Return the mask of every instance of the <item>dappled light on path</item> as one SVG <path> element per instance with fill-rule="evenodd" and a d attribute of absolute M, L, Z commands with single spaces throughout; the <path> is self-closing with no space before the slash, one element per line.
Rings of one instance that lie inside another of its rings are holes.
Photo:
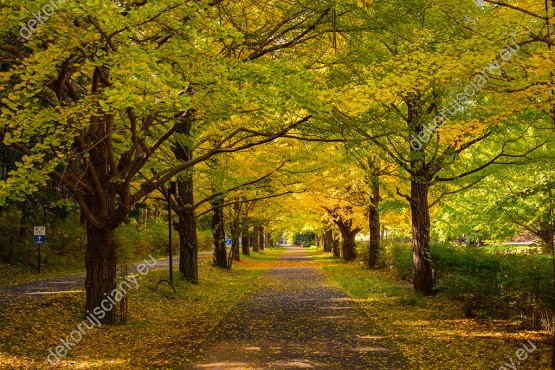
<path fill-rule="evenodd" d="M 203 344 L 199 350 L 198 359 L 187 368 L 193 369 L 274 369 L 293 368 L 348 369 L 407 369 L 402 357 L 391 347 L 389 342 L 379 333 L 365 314 L 342 290 L 328 280 L 302 248 L 288 247 L 278 261 L 268 262 L 270 269 L 261 288 L 251 297 L 243 301 L 225 318 L 221 324 Z"/>

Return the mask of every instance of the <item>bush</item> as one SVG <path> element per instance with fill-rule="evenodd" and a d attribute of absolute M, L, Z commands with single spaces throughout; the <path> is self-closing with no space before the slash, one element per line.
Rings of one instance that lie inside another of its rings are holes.
<path fill-rule="evenodd" d="M 168 224 L 164 222 L 158 223 L 150 223 L 147 228 L 138 228 L 134 223 L 122 225 L 116 229 L 115 241 L 118 246 L 118 258 L 121 262 L 147 258 L 148 254 L 163 255 L 169 254 L 168 247 Z M 179 237 L 177 232 L 172 232 L 172 245 L 174 257 L 179 251 Z"/>
<path fill-rule="evenodd" d="M 526 325 L 535 328 L 550 329 L 555 311 L 555 298 L 553 294 L 551 261 L 546 256 L 536 255 L 517 255 L 488 253 L 472 248 L 457 248 L 444 244 L 431 245 L 431 256 L 433 273 L 436 289 L 441 293 L 464 303 L 464 311 L 467 316 L 521 317 Z M 395 269 L 401 278 L 410 280 L 412 276 L 412 251 L 409 245 L 396 243 L 386 247 L 385 257 L 389 266 Z"/>
<path fill-rule="evenodd" d="M 412 248 L 410 244 L 404 243 L 386 242 L 382 242 L 382 250 L 381 259 L 383 259 L 385 265 L 396 271 L 399 277 L 403 280 L 412 280 L 412 268 L 413 264 L 412 257 Z"/>
<path fill-rule="evenodd" d="M 41 264 L 45 271 L 73 269 L 77 265 L 84 260 L 85 250 L 84 246 L 85 234 L 84 227 L 80 224 L 78 215 L 74 213 L 64 218 L 59 218 L 52 220 L 47 225 L 46 243 L 41 246 Z M 36 220 L 30 216 L 25 225 L 21 225 L 22 214 L 20 210 L 13 207 L 4 209 L 0 216 L 0 260 L 13 265 L 20 266 L 24 271 L 27 266 L 35 271 L 37 263 L 38 245 L 33 243 L 33 225 L 44 225 L 44 220 Z"/>
<path fill-rule="evenodd" d="M 212 230 L 208 229 L 204 229 L 206 230 L 201 230 L 197 231 L 197 243 L 199 251 L 208 251 L 213 249 L 213 239 Z"/>

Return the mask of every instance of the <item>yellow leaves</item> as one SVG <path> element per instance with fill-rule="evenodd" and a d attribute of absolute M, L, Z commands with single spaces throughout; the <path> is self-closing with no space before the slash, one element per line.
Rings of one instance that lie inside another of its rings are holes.
<path fill-rule="evenodd" d="M 351 116 L 355 116 L 364 112 L 368 110 L 370 98 L 367 93 L 367 89 L 364 87 L 353 87 L 338 91 L 333 94 L 333 104 L 338 107 L 341 111 L 344 111 Z"/>
<path fill-rule="evenodd" d="M 365 7 L 373 2 L 373 0 L 356 0 L 357 5 L 362 8 Z"/>
<path fill-rule="evenodd" d="M 517 323 L 506 320 L 469 319 L 464 316 L 461 305 L 440 295 L 435 297 L 425 297 L 415 296 L 412 285 L 399 280 L 388 271 L 366 270 L 357 265 L 345 264 L 327 258 L 324 271 L 345 289 L 359 302 L 362 309 L 366 312 L 409 361 L 409 369 L 470 369 L 474 370 L 491 369 L 498 369 L 509 356 L 527 339 L 539 344 L 537 351 L 539 355 L 534 358 L 530 357 L 525 365 L 527 369 L 548 369 L 551 351 L 549 345 L 550 333 L 545 332 L 522 330 Z M 321 261 L 328 253 L 316 252 L 314 257 Z"/>
<path fill-rule="evenodd" d="M 236 271 L 228 272 L 211 267 L 209 259 L 200 259 L 201 283 L 194 286 L 181 280 L 176 280 L 178 295 L 165 297 L 160 290 L 155 290 L 154 286 L 159 279 L 167 275 L 166 269 L 152 271 L 147 280 L 142 281 L 139 289 L 130 296 L 130 320 L 125 326 L 93 328 L 71 351 L 71 356 L 62 360 L 60 367 L 83 368 L 144 368 L 153 366 L 171 368 L 182 366 L 198 344 L 208 335 L 219 321 L 249 289 L 255 288 L 259 277 L 265 270 L 269 260 L 243 268 L 240 262 L 234 265 Z M 60 343 L 58 338 L 65 338 L 82 319 L 81 309 L 84 305 L 84 293 L 70 293 L 62 295 L 19 303 L 0 310 L 0 342 L 8 351 L 0 351 L 0 368 L 43 368 L 48 349 Z M 172 347 L 168 349 L 168 343 L 180 343 Z"/>

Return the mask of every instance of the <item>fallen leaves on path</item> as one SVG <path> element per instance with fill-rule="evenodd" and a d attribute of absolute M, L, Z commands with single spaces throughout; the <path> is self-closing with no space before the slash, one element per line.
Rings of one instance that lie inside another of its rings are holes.
<path fill-rule="evenodd" d="M 200 260 L 200 284 L 194 286 L 176 277 L 176 295 L 163 284 L 155 291 L 157 280 L 168 277 L 165 269 L 152 271 L 141 283 L 139 290 L 129 293 L 129 322 L 120 326 L 95 328 L 89 331 L 56 368 L 68 368 L 135 369 L 155 367 L 170 368 L 186 363 L 194 349 L 212 331 L 214 327 L 245 294 L 254 290 L 264 271 L 263 266 L 243 268 L 238 264 L 232 272 L 211 267 L 208 260 Z M 82 310 L 84 303 L 84 293 L 71 293 L 60 296 L 48 296 L 42 299 L 17 303 L 0 310 L 0 369 L 45 369 L 45 360 L 49 350 L 60 344 L 59 338 L 65 338 L 82 320 Z"/>
<path fill-rule="evenodd" d="M 523 329 L 518 323 L 510 320 L 470 319 L 464 316 L 461 304 L 454 302 L 443 296 L 425 297 L 415 294 L 411 285 L 398 280 L 388 272 L 363 269 L 360 265 L 344 263 L 339 260 L 319 259 L 325 261 L 324 271 L 350 293 L 351 297 L 364 309 L 367 314 L 383 331 L 384 335 L 390 338 L 409 360 L 413 369 L 434 370 L 473 369 L 477 370 L 501 368 L 511 357 L 520 370 L 550 369 L 551 344 L 551 333 Z M 538 347 L 523 361 L 517 361 L 515 353 L 528 339 Z M 322 252 L 316 252 L 316 257 L 321 256 Z"/>

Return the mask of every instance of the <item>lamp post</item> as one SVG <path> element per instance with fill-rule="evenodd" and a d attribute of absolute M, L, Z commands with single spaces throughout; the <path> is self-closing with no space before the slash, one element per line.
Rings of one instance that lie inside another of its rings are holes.
<path fill-rule="evenodd" d="M 172 217 L 171 196 L 176 194 L 176 181 L 175 177 L 170 180 L 167 192 L 168 219 L 168 238 L 169 260 L 169 280 L 163 279 L 157 283 L 156 288 L 157 288 L 159 284 L 163 282 L 167 282 L 176 294 L 175 288 L 173 284 L 173 266 L 172 243 Z"/>

